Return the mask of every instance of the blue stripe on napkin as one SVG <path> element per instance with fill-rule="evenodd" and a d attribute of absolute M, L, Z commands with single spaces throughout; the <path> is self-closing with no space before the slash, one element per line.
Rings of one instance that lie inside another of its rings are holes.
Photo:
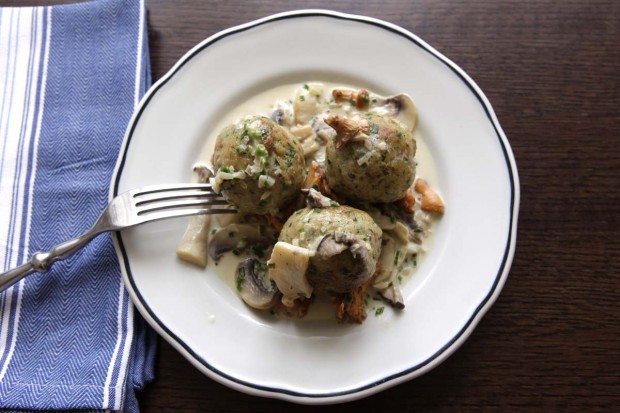
<path fill-rule="evenodd" d="M 102 0 L 94 2 L 42 8 L 0 8 L 0 221 L 0 268 L 8 269 L 26 260 L 36 250 L 46 250 L 87 230 L 107 204 L 110 181 L 125 130 L 134 109 L 150 82 L 144 5 L 138 0 Z M 135 392 L 151 379 L 156 338 L 136 312 L 122 283 L 118 260 L 109 234 L 104 234 L 68 259 L 56 263 L 50 272 L 31 276 L 0 295 L 0 408 L 25 409 L 101 409 L 137 411 Z"/>

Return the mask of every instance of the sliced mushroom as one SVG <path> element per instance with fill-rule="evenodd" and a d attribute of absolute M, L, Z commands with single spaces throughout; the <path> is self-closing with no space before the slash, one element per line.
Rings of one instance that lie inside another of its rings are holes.
<path fill-rule="evenodd" d="M 298 124 L 304 124 L 310 122 L 311 119 L 323 110 L 323 104 L 320 98 L 323 92 L 324 86 L 319 83 L 308 83 L 296 90 L 293 104 L 295 121 Z"/>
<path fill-rule="evenodd" d="M 313 251 L 284 242 L 278 241 L 274 247 L 268 265 L 270 275 L 275 282 L 279 291 L 283 294 L 282 299 L 282 304 L 288 307 L 295 307 L 295 301 L 299 298 L 309 298 L 312 296 L 313 288 L 308 282 L 306 275 L 310 258 L 314 255 Z"/>
<path fill-rule="evenodd" d="M 394 260 L 396 249 L 396 244 L 395 240 L 384 233 L 383 236 L 381 253 L 378 262 L 379 262 L 377 274 L 373 283 L 373 287 L 379 290 L 381 290 L 387 287 L 391 279 L 395 267 Z"/>
<path fill-rule="evenodd" d="M 392 203 L 388 203 L 386 204 L 378 204 L 377 206 L 381 209 L 382 213 L 386 215 L 391 218 L 393 222 L 399 221 L 406 225 L 413 233 L 417 233 L 419 230 L 419 223 L 415 219 L 414 214 L 408 213 L 402 209 Z"/>
<path fill-rule="evenodd" d="M 295 124 L 294 118 L 293 107 L 292 102 L 283 101 L 277 101 L 274 106 L 273 113 L 272 111 L 271 119 L 278 124 L 282 126 L 291 126 Z"/>
<path fill-rule="evenodd" d="M 371 205 L 365 205 L 363 209 L 368 213 L 376 224 L 383 230 L 387 230 L 394 229 L 396 225 L 396 219 L 392 217 L 387 213 L 384 213 L 379 209 Z"/>
<path fill-rule="evenodd" d="M 203 268 L 207 266 L 208 256 L 207 251 L 211 220 L 211 215 L 198 215 L 190 218 L 188 225 L 180 242 L 177 248 L 176 253 L 179 258 L 185 261 Z M 206 183 L 213 174 L 209 166 L 204 163 L 198 163 L 193 166 L 195 178 L 200 183 Z"/>
<path fill-rule="evenodd" d="M 283 119 L 284 117 L 284 111 L 281 109 L 276 109 L 273 113 L 271 118 L 278 124 L 281 125 L 285 124 L 284 123 Z"/>
<path fill-rule="evenodd" d="M 379 258 L 378 273 L 373 282 L 373 286 L 385 300 L 386 300 L 394 307 L 400 309 L 405 307 L 402 294 L 398 280 L 399 264 L 399 254 L 396 241 L 392 238 L 384 234 L 383 237 L 381 254 Z"/>
<path fill-rule="evenodd" d="M 290 128 L 291 133 L 297 137 L 301 140 L 304 140 L 309 137 L 312 136 L 313 130 L 311 125 L 307 124 L 306 124 L 302 126 L 294 126 Z"/>
<path fill-rule="evenodd" d="M 176 250 L 178 258 L 200 267 L 205 268 L 207 264 L 208 258 L 207 252 L 210 222 L 210 215 L 199 215 L 191 217 L 185 232 Z"/>
<path fill-rule="evenodd" d="M 246 214 L 239 212 L 234 213 L 220 214 L 214 215 L 214 218 L 217 223 L 219 227 L 224 227 L 230 225 L 234 223 L 238 223 L 245 218 Z"/>
<path fill-rule="evenodd" d="M 273 230 L 267 226 L 263 226 L 247 224 L 231 224 L 227 226 L 219 229 L 213 236 L 209 244 L 209 256 L 216 260 L 222 257 L 225 252 L 233 251 L 239 254 L 250 247 L 256 255 L 260 255 L 264 254 L 265 249 L 269 248 L 274 238 Z"/>
<path fill-rule="evenodd" d="M 335 201 L 326 196 L 323 195 L 318 191 L 313 188 L 308 189 L 302 189 L 302 193 L 303 192 L 307 194 L 306 200 L 308 205 L 314 208 L 326 208 L 340 205 Z"/>
<path fill-rule="evenodd" d="M 193 171 L 196 175 L 197 181 L 200 183 L 208 183 L 210 177 L 214 175 L 210 166 L 202 162 L 194 164 Z"/>
<path fill-rule="evenodd" d="M 371 95 L 371 100 L 373 103 L 373 111 L 381 115 L 387 115 L 397 120 L 407 127 L 412 131 L 414 130 L 417 122 L 417 112 L 415 104 L 410 96 L 406 94 L 400 94 L 392 96 L 384 97 L 376 95 Z"/>
<path fill-rule="evenodd" d="M 308 157 L 314 154 L 320 149 L 320 145 L 318 143 L 315 138 L 308 138 L 304 140 L 301 144 L 304 157 Z"/>
<path fill-rule="evenodd" d="M 421 242 L 417 233 L 413 232 L 410 228 L 399 221 L 397 221 L 395 227 L 387 232 L 391 235 L 402 244 L 407 245 L 411 241 L 417 242 Z"/>
<path fill-rule="evenodd" d="M 314 135 L 318 138 L 324 143 L 325 143 L 331 139 L 335 138 L 336 134 L 335 130 L 325 122 L 323 118 L 318 117 L 315 122 L 313 127 L 313 131 Z"/>
<path fill-rule="evenodd" d="M 255 258 L 246 258 L 238 264 L 236 272 L 236 285 L 240 296 L 246 304 L 253 308 L 263 310 L 271 308 L 277 301 L 278 298 L 277 289 L 275 285 L 268 276 L 265 265 L 261 263 Z"/>
<path fill-rule="evenodd" d="M 399 309 L 404 309 L 405 307 L 404 301 L 400 287 L 397 283 L 392 283 L 390 286 L 383 290 L 380 290 L 379 293 L 381 297 L 388 301 L 394 308 Z"/>
<path fill-rule="evenodd" d="M 324 236 L 318 246 L 317 251 L 317 256 L 323 260 L 327 260 L 343 252 L 350 248 L 348 247 L 356 241 L 348 234 L 335 233 L 334 236 L 328 235 Z"/>
<path fill-rule="evenodd" d="M 347 233 L 334 232 L 336 233 L 324 236 L 317 246 L 316 254 L 311 260 L 311 267 L 308 272 L 308 280 L 313 287 L 320 289 L 337 293 L 348 293 L 368 280 L 374 272 L 376 262 L 362 241 Z"/>

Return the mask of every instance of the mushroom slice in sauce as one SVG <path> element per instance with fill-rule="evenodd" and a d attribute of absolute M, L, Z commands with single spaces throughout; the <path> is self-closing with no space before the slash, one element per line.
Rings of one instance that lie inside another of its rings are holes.
<path fill-rule="evenodd" d="M 208 261 L 208 241 L 211 215 L 198 215 L 191 217 L 185 232 L 177 248 L 176 253 L 179 258 L 185 261 L 200 267 L 205 268 Z"/>
<path fill-rule="evenodd" d="M 310 258 L 314 255 L 313 251 L 284 242 L 279 241 L 275 245 L 272 252 L 270 260 L 268 262 L 269 274 L 276 284 L 279 291 L 283 294 L 282 299 L 282 303 L 289 308 L 295 305 L 295 300 L 300 297 L 309 298 L 312 296 L 313 288 L 307 281 L 306 274 Z"/>
<path fill-rule="evenodd" d="M 371 110 L 380 115 L 386 115 L 395 119 L 400 122 L 412 131 L 415 129 L 417 122 L 417 110 L 415 104 L 410 96 L 406 94 L 399 94 L 394 96 L 384 97 L 377 95 L 372 95 L 371 100 L 374 106 Z"/>
<path fill-rule="evenodd" d="M 253 250 L 254 253 L 260 257 L 271 244 L 274 237 L 273 231 L 268 226 L 259 226 L 248 224 L 231 224 L 227 226 L 219 229 L 213 236 L 209 244 L 208 250 L 209 256 L 215 260 L 221 258 L 224 253 L 231 251 L 239 253 L 249 248 Z"/>
<path fill-rule="evenodd" d="M 179 258 L 185 261 L 203 268 L 207 266 L 208 256 L 207 250 L 208 246 L 209 232 L 211 220 L 211 215 L 198 215 L 190 218 L 187 228 L 177 248 L 176 253 Z M 209 166 L 204 163 L 196 163 L 193 168 L 196 180 L 200 183 L 207 183 L 209 179 L 213 174 Z"/>
<path fill-rule="evenodd" d="M 423 242 L 420 236 L 421 229 L 420 225 L 415 218 L 415 214 L 411 214 L 404 211 L 392 203 L 388 204 L 380 204 L 378 205 L 383 215 L 390 217 L 394 224 L 394 228 L 388 228 L 394 230 L 403 241 L 411 240 L 419 244 Z"/>
<path fill-rule="evenodd" d="M 277 302 L 278 292 L 276 287 L 268 276 L 265 265 L 261 263 L 255 258 L 246 258 L 238 264 L 236 272 L 236 285 L 240 296 L 246 304 L 256 309 L 263 310 L 271 308 Z"/>
<path fill-rule="evenodd" d="M 320 287 L 336 293 L 348 293 L 368 280 L 375 271 L 375 263 L 371 256 L 369 251 L 364 245 L 362 241 L 347 233 L 336 232 L 324 236 L 317 247 L 316 254 L 312 260 L 312 264 L 316 271 L 309 272 L 310 284 L 318 288 Z M 350 259 L 344 254 L 350 255 Z"/>
<path fill-rule="evenodd" d="M 306 201 L 308 205 L 314 208 L 325 208 L 339 205 L 337 202 L 326 196 L 325 196 L 318 191 L 312 188 L 307 189 L 302 189 L 302 192 L 306 193 L 307 195 Z"/>
<path fill-rule="evenodd" d="M 405 306 L 401 290 L 398 282 L 399 258 L 397 243 L 392 237 L 384 234 L 383 237 L 381 254 L 379 258 L 378 272 L 373 283 L 373 287 L 378 291 L 380 295 L 396 308 L 401 309 Z"/>
<path fill-rule="evenodd" d="M 297 124 L 304 124 L 310 122 L 314 116 L 323 111 L 323 107 L 324 105 L 320 99 L 323 93 L 324 85 L 319 83 L 307 83 L 296 90 L 293 106 L 294 108 L 294 119 Z"/>

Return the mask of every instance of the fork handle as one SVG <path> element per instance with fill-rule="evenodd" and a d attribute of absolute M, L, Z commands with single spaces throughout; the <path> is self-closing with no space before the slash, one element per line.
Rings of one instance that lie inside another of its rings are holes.
<path fill-rule="evenodd" d="M 1 274 L 0 275 L 0 292 L 5 290 L 28 275 L 37 272 L 42 273 L 48 271 L 53 263 L 58 260 L 64 259 L 85 245 L 97 235 L 101 232 L 97 232 L 89 231 L 81 236 L 62 243 L 55 246 L 48 252 L 37 252 L 32 255 L 30 261 Z"/>

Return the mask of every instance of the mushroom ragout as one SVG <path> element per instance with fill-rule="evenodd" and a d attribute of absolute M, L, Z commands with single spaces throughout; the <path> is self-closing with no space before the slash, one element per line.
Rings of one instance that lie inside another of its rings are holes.
<path fill-rule="evenodd" d="M 444 212 L 443 201 L 437 192 L 416 174 L 416 142 L 414 136 L 417 120 L 416 108 L 411 98 L 404 94 L 386 97 L 361 89 L 330 87 L 318 82 L 298 85 L 289 99 L 278 100 L 260 113 L 250 113 L 224 126 L 216 138 L 213 152 L 194 167 L 196 180 L 211 183 L 240 213 L 215 217 L 213 224 L 209 215 L 192 218 L 177 252 L 179 258 L 204 267 L 208 256 L 217 264 L 222 256 L 230 254 L 239 257 L 235 271 L 234 284 L 244 302 L 251 307 L 275 314 L 303 318 L 316 297 L 327 297 L 334 303 L 336 318 L 342 321 L 360 323 L 366 318 L 369 298 L 385 301 L 397 310 L 405 307 L 401 286 L 414 270 L 434 223 Z"/>

